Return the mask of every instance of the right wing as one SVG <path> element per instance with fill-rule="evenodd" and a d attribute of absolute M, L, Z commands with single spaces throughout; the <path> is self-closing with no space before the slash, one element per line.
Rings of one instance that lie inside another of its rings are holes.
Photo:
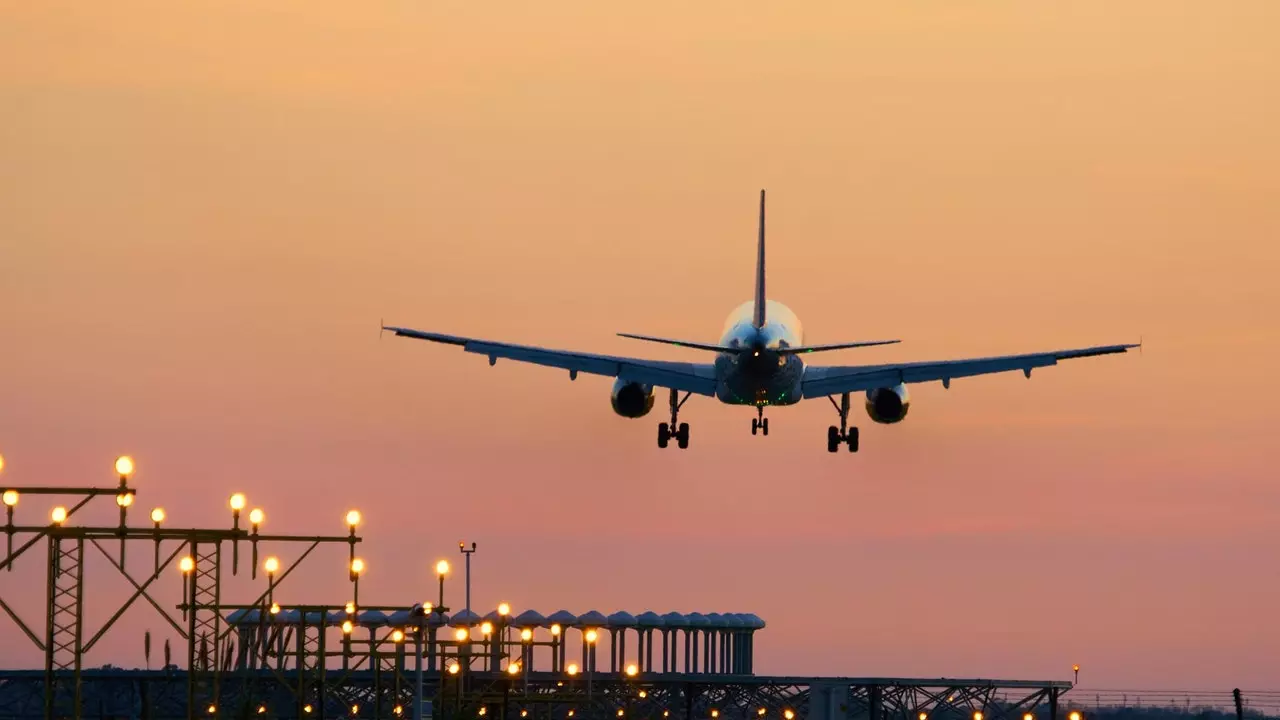
<path fill-rule="evenodd" d="M 811 366 L 806 368 L 802 386 L 803 398 L 811 398 L 890 387 L 900 384 L 940 381 L 948 388 L 952 379 L 1019 370 L 1029 377 L 1034 368 L 1052 366 L 1061 360 L 1110 354 L 1121 353 L 1140 345 L 1129 344 L 985 358 L 878 365 L 821 367 Z"/>
<path fill-rule="evenodd" d="M 624 379 L 630 381 L 708 396 L 715 396 L 716 381 L 714 367 L 710 364 L 660 361 L 557 350 L 477 339 L 383 325 L 383 330 L 390 331 L 399 336 L 461 346 L 465 351 L 488 356 L 491 366 L 500 358 L 569 370 L 571 380 L 580 372 Z"/>

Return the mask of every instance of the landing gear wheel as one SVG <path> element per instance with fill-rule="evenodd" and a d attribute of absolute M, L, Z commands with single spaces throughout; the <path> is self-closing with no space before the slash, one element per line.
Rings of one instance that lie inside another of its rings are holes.
<path fill-rule="evenodd" d="M 841 393 L 841 401 L 837 404 L 833 396 L 828 396 L 840 417 L 840 426 L 830 426 L 828 430 L 828 452 L 835 453 L 842 443 L 847 445 L 849 452 L 857 452 L 859 444 L 859 428 L 847 426 L 851 406 L 849 393 Z"/>
<path fill-rule="evenodd" d="M 668 424 L 664 422 L 659 424 L 658 429 L 658 435 L 657 442 L 659 448 L 667 448 L 671 434 L 670 433 Z"/>
<path fill-rule="evenodd" d="M 846 440 L 849 452 L 853 453 L 858 451 L 859 443 L 859 430 L 856 426 L 848 429 L 848 431 Z"/>
<path fill-rule="evenodd" d="M 680 449 L 685 449 L 688 447 L 689 437 L 689 425 L 686 423 L 680 423 L 678 431 L 676 435 L 677 442 Z"/>
<path fill-rule="evenodd" d="M 756 435 L 760 427 L 760 421 L 757 419 L 752 419 L 751 431 L 753 435 Z"/>
<path fill-rule="evenodd" d="M 830 426 L 828 430 L 827 443 L 828 452 L 833 453 L 837 452 L 841 441 L 839 430 L 836 426 Z"/>
<path fill-rule="evenodd" d="M 759 421 L 760 426 L 762 434 L 766 436 L 769 434 L 769 430 L 768 419 L 764 418 Z"/>

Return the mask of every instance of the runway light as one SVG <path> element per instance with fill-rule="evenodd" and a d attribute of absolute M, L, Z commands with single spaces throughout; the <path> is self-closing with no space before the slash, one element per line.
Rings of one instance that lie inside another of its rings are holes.
<path fill-rule="evenodd" d="M 795 716 L 794 711 L 788 708 L 783 713 L 785 720 L 793 720 Z"/>
<path fill-rule="evenodd" d="M 638 694 L 638 696 L 642 699 L 646 698 L 648 693 L 644 690 L 640 690 Z"/>
<path fill-rule="evenodd" d="M 567 675 L 574 676 L 579 673 L 579 666 L 575 663 L 570 663 L 566 668 Z"/>
<path fill-rule="evenodd" d="M 394 643 L 398 643 L 403 642 L 405 636 L 402 630 L 396 629 L 391 633 L 391 638 Z"/>
<path fill-rule="evenodd" d="M 344 620 L 341 626 L 342 632 L 347 635 L 351 634 L 354 628 L 352 621 L 348 620 Z"/>
<path fill-rule="evenodd" d="M 19 497 L 19 493 L 14 490 L 6 490 L 3 494 L 3 503 L 8 507 L 14 507 L 18 503 Z"/>
<path fill-rule="evenodd" d="M 1023 720 L 1034 720 L 1034 716 L 1032 713 L 1028 712 L 1023 714 Z"/>
<path fill-rule="evenodd" d="M 926 720 L 928 719 L 928 715 L 927 713 L 922 711 L 922 712 L 918 713 L 918 720 Z"/>
<path fill-rule="evenodd" d="M 347 614 L 354 614 L 356 609 L 354 602 L 348 601 L 345 605 L 344 609 Z"/>
<path fill-rule="evenodd" d="M 265 518 L 265 512 L 260 508 L 254 508 L 249 515 L 250 523 L 255 526 L 261 525 Z"/>
<path fill-rule="evenodd" d="M 592 643 L 596 642 L 598 638 L 598 632 L 594 629 L 590 629 L 585 633 L 585 638 L 588 643 Z"/>
<path fill-rule="evenodd" d="M 246 496 L 242 493 L 235 493 L 229 497 L 229 505 L 232 510 L 236 512 L 243 510 L 246 505 Z"/>
<path fill-rule="evenodd" d="M 665 717 L 669 717 L 669 711 L 664 709 L 662 717 L 663 715 L 664 719 Z"/>
<path fill-rule="evenodd" d="M 493 627 L 490 622 L 483 622 L 480 629 L 483 635 L 488 635 L 492 633 Z"/>
<path fill-rule="evenodd" d="M 353 716 L 354 715 L 358 714 L 359 710 L 359 706 L 353 704 L 351 708 L 351 712 Z"/>
<path fill-rule="evenodd" d="M 3 455 L 0 455 L 0 471 L 3 471 L 4 465 L 4 460 Z"/>
<path fill-rule="evenodd" d="M 361 523 L 361 515 L 359 511 L 354 509 L 347 512 L 345 518 L 346 524 L 353 529 Z"/>
<path fill-rule="evenodd" d="M 269 574 L 273 574 L 279 570 L 279 559 L 273 556 L 267 558 L 264 562 L 264 570 Z"/>
<path fill-rule="evenodd" d="M 526 709 L 522 709 L 520 715 L 523 718 L 528 716 L 528 712 Z"/>
<path fill-rule="evenodd" d="M 510 605 L 504 602 L 499 604 L 498 609 L 498 614 L 504 617 L 510 615 L 511 610 Z"/>
<path fill-rule="evenodd" d="M 568 717 L 572 717 L 575 715 L 575 711 L 571 709 L 568 713 L 567 715 Z"/>
<path fill-rule="evenodd" d="M 766 708 L 762 707 L 758 709 L 757 714 L 760 716 L 764 716 L 767 712 Z"/>
<path fill-rule="evenodd" d="M 365 562 L 360 558 L 355 558 L 351 560 L 350 567 L 351 572 L 356 575 L 362 574 L 366 570 Z"/>
<path fill-rule="evenodd" d="M 437 574 L 442 576 L 448 574 L 450 568 L 449 564 L 447 560 L 441 560 L 436 563 L 435 570 Z"/>
<path fill-rule="evenodd" d="M 637 665 L 633 664 L 626 665 L 625 671 L 626 675 L 630 677 L 635 677 L 638 673 L 638 669 Z"/>
<path fill-rule="evenodd" d="M 313 709 L 313 708 L 310 704 L 308 704 L 303 707 L 304 713 L 308 714 L 312 713 Z"/>
<path fill-rule="evenodd" d="M 455 630 L 455 640 L 459 642 L 465 641 L 469 639 L 469 631 L 464 628 L 459 628 Z"/>
<path fill-rule="evenodd" d="M 617 717 L 623 717 L 625 713 L 623 709 L 618 709 L 616 715 L 617 713 Z"/>
<path fill-rule="evenodd" d="M 525 642 L 531 641 L 533 637 L 533 632 L 530 628 L 526 628 L 521 631 L 521 640 Z"/>
<path fill-rule="evenodd" d="M 485 716 L 487 713 L 487 708 L 485 707 L 481 707 L 478 712 L 479 717 L 480 716 Z"/>
<path fill-rule="evenodd" d="M 455 675 L 460 672 L 460 665 L 456 662 L 452 662 L 448 667 L 448 673 Z"/>
<path fill-rule="evenodd" d="M 157 526 L 165 520 L 165 511 L 161 508 L 154 508 L 150 514 L 150 518 Z"/>
<path fill-rule="evenodd" d="M 266 707 L 264 706 L 259 706 L 257 712 L 259 714 L 265 714 L 266 712 Z"/>
<path fill-rule="evenodd" d="M 1078 711 L 1072 711 L 1069 715 L 1069 720 L 1081 720 L 1082 714 Z"/>
<path fill-rule="evenodd" d="M 403 709 L 401 705 L 396 705 L 393 709 L 394 714 L 398 716 L 402 715 Z"/>
<path fill-rule="evenodd" d="M 133 474 L 135 467 L 133 459 L 127 455 L 118 457 L 115 461 L 114 465 L 116 473 L 122 478 L 127 478 Z"/>
<path fill-rule="evenodd" d="M 269 609 L 270 614 L 274 615 L 279 613 L 281 609 L 278 603 L 273 602 Z"/>
<path fill-rule="evenodd" d="M 719 713 L 718 709 L 712 709 L 710 713 L 711 717 L 714 718 L 718 718 L 720 713 Z"/>
<path fill-rule="evenodd" d="M 134 498 L 133 494 L 125 493 L 120 493 L 116 498 L 117 505 L 122 508 L 127 508 L 132 505 Z"/>
<path fill-rule="evenodd" d="M 216 713 L 217 709 L 216 706 L 211 704 L 207 708 L 207 713 L 211 715 Z"/>
<path fill-rule="evenodd" d="M 562 631 L 561 625 L 557 624 L 553 624 L 550 628 L 550 631 L 553 636 L 559 636 Z"/>
<path fill-rule="evenodd" d="M 50 516 L 53 523 L 61 526 L 67 519 L 67 509 L 61 505 L 53 509 Z"/>
<path fill-rule="evenodd" d="M 190 556 L 184 556 L 179 562 L 179 568 L 182 573 L 189 573 L 193 571 L 195 564 L 194 559 Z"/>
<path fill-rule="evenodd" d="M 519 662 L 515 663 L 510 663 L 507 668 L 507 673 L 513 676 L 519 674 L 521 669 Z"/>
<path fill-rule="evenodd" d="M 975 711 L 973 714 L 973 720 L 984 720 L 984 714 L 980 711 Z"/>

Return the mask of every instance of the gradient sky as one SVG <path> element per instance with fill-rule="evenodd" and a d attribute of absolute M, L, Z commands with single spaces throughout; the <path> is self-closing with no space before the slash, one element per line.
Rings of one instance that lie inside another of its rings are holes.
<path fill-rule="evenodd" d="M 429 590 L 431 564 L 463 538 L 478 540 L 474 606 L 759 613 L 770 625 L 758 638 L 760 672 L 1068 678 L 1076 661 L 1084 687 L 1274 688 L 1280 644 L 1280 488 L 1269 443 L 1280 426 L 1278 240 L 1280 236 L 1280 5 L 1270 0 L 914 3 L 612 2 L 8 2 L 0 7 L 0 438 L 7 484 L 108 483 L 115 454 L 135 455 L 140 509 L 163 505 L 176 525 L 227 523 L 226 495 L 243 489 L 274 531 L 341 532 L 343 511 L 357 505 L 367 517 L 365 601 L 408 604 Z M 864 427 L 861 453 L 828 456 L 823 441 L 834 414 L 824 401 L 772 411 L 768 439 L 749 436 L 750 411 L 695 398 L 683 410 L 694 431 L 688 452 L 655 448 L 656 414 L 634 422 L 611 414 L 608 380 L 483 359 L 449 348 L 378 336 L 378 321 L 574 349 L 705 360 L 699 353 L 617 339 L 616 330 L 714 341 L 726 312 L 750 296 L 758 188 L 770 189 L 769 291 L 803 318 L 811 343 L 901 337 L 901 346 L 824 355 L 827 363 L 931 359 L 1145 340 L 1145 354 L 1074 362 L 1041 371 L 917 387 L 906 423 Z M 340 603 L 349 598 L 341 550 L 319 554 L 281 600 Z M 153 611 L 137 606 L 88 661 L 140 666 L 143 628 L 165 637 Z M 39 624 L 44 575 L 36 557 L 0 577 L 0 592 Z M 90 571 L 90 625 L 109 617 L 128 586 L 100 562 Z M 38 655 L 5 620 L 0 665 L 38 667 Z M 18 517 L 33 521 L 48 508 L 27 497 Z M 176 570 L 159 595 L 178 603 Z"/>

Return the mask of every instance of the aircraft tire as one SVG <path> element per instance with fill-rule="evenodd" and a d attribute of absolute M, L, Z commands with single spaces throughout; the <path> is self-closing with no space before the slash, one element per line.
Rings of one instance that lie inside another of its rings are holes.
<path fill-rule="evenodd" d="M 688 447 L 689 437 L 689 427 L 688 423 L 680 423 L 676 437 L 679 449 L 685 449 Z"/>
<path fill-rule="evenodd" d="M 665 448 L 668 446 L 670 435 L 668 424 L 664 422 L 659 424 L 658 429 L 658 435 L 657 442 L 659 448 Z"/>
<path fill-rule="evenodd" d="M 758 419 L 754 418 L 753 417 L 751 431 L 753 435 L 756 435 L 759 429 L 759 423 Z"/>
<path fill-rule="evenodd" d="M 769 433 L 769 429 L 768 420 L 769 419 L 765 418 L 760 421 L 760 425 L 762 434 L 766 437 Z"/>
<path fill-rule="evenodd" d="M 849 452 L 854 453 L 858 451 L 859 445 L 859 431 L 857 427 L 849 428 L 847 442 Z"/>
<path fill-rule="evenodd" d="M 830 426 L 828 430 L 827 446 L 828 452 L 836 453 L 840 444 L 839 429 L 834 426 Z"/>

